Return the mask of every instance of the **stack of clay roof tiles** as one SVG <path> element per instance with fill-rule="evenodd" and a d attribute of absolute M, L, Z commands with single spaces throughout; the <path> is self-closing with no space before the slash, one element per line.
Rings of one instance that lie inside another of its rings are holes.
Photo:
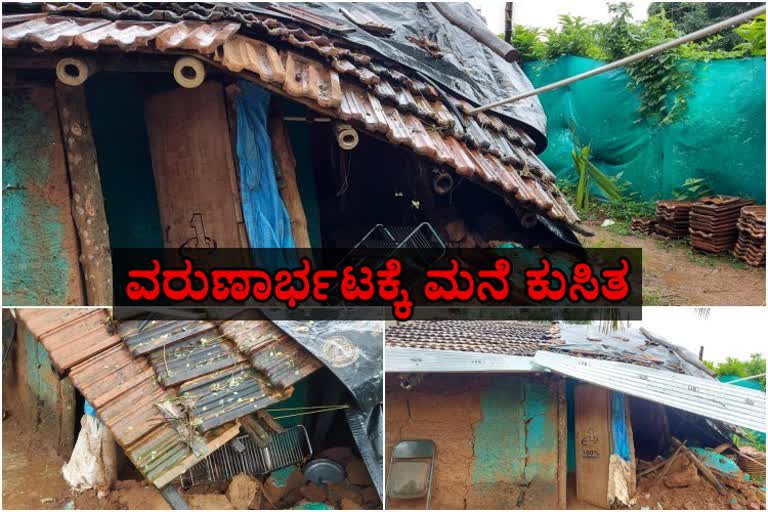
<path fill-rule="evenodd" d="M 642 217 L 638 218 L 633 218 L 631 221 L 631 230 L 639 232 L 645 235 L 652 235 L 656 230 L 656 226 L 658 222 L 657 217 Z"/>
<path fill-rule="evenodd" d="M 3 17 L 3 46 L 7 56 L 10 49 L 73 53 L 100 50 L 166 55 L 192 54 L 211 65 L 258 83 L 272 91 L 300 102 L 318 112 L 350 123 L 360 129 L 406 147 L 438 164 L 448 166 L 460 175 L 484 184 L 511 201 L 573 226 L 581 222 L 556 185 L 554 176 L 536 155 L 536 143 L 522 127 L 492 113 L 467 114 L 472 105 L 414 76 L 406 68 L 347 44 L 344 40 L 296 23 L 219 4 L 211 9 L 197 4 L 165 9 L 161 6 L 177 4 L 139 4 L 129 7 L 119 4 L 94 3 L 84 7 L 78 4 L 46 4 L 48 12 L 37 15 L 11 15 Z"/>
<path fill-rule="evenodd" d="M 425 349 L 459 351 L 513 355 L 533 355 L 538 350 L 561 344 L 559 324 L 551 322 L 489 321 L 413 321 L 386 327 L 386 346 Z"/>
<path fill-rule="evenodd" d="M 752 204 L 752 201 L 732 196 L 717 195 L 703 198 L 694 203 L 690 213 L 690 228 L 691 245 L 695 248 L 705 251 L 715 253 L 727 252 L 733 248 L 738 236 L 737 223 L 742 207 Z"/>
<path fill-rule="evenodd" d="M 674 239 L 684 238 L 689 234 L 689 214 L 692 206 L 692 202 L 682 201 L 661 200 L 657 201 L 656 214 L 657 217 L 656 234 L 663 238 Z"/>
<path fill-rule="evenodd" d="M 746 206 L 741 209 L 741 213 L 737 223 L 737 227 L 739 235 L 735 246 L 732 252 L 736 257 L 748 264 L 754 266 L 765 266 L 766 260 L 766 205 L 760 206 Z"/>
<path fill-rule="evenodd" d="M 161 488 L 240 433 L 237 419 L 291 396 L 293 385 L 319 368 L 321 363 L 269 321 L 211 323 L 206 321 L 128 321 L 115 325 L 106 310 L 96 308 L 18 309 L 18 319 L 44 345 L 57 371 L 68 374 L 75 386 L 94 407 L 99 418 L 110 430 L 128 457 L 142 474 Z"/>

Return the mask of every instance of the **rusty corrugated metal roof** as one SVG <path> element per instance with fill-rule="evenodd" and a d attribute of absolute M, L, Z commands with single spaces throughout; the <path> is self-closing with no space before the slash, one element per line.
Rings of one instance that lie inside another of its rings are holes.
<path fill-rule="evenodd" d="M 69 47 L 93 50 L 103 47 L 116 47 L 122 50 L 193 52 L 235 73 L 247 72 L 245 77 L 265 82 L 289 97 L 300 99 L 330 115 L 356 124 L 364 129 L 384 136 L 392 143 L 407 146 L 418 154 L 454 169 L 457 173 L 490 185 L 506 197 L 542 212 L 553 219 L 573 225 L 579 222 L 577 214 L 564 198 L 555 183 L 554 176 L 534 153 L 535 143 L 525 131 L 504 121 L 494 114 L 467 115 L 471 105 L 465 101 L 439 93 L 431 85 L 377 62 L 370 56 L 341 46 L 339 41 L 324 35 L 313 35 L 300 28 L 290 28 L 277 19 L 252 13 L 232 12 L 226 16 L 240 22 L 224 21 L 191 9 L 182 15 L 161 11 L 147 13 L 97 4 L 85 7 L 69 4 L 47 7 L 56 13 L 75 13 L 89 17 L 54 15 L 33 19 L 3 28 L 3 46 L 13 48 L 25 43 L 51 50 Z M 240 26 L 247 26 L 250 32 L 262 31 L 264 36 L 316 54 L 320 61 L 287 49 L 279 50 L 267 42 L 238 34 Z M 114 19 L 135 16 L 142 19 L 110 21 L 96 16 L 102 16 Z"/>
<path fill-rule="evenodd" d="M 18 318 L 46 349 L 59 371 L 66 371 L 75 386 L 94 407 L 98 416 L 111 431 L 130 459 L 143 475 L 161 487 L 209 454 L 193 449 L 190 431 L 196 430 L 210 448 L 220 446 L 239 433 L 236 419 L 290 397 L 293 391 L 292 385 L 318 369 L 322 364 L 305 349 L 268 321 L 252 322 L 233 321 L 216 324 L 206 321 L 128 321 L 115 326 L 106 310 L 97 308 L 56 308 L 52 309 L 18 309 Z M 168 404 L 181 412 L 180 418 L 168 418 L 157 404 Z"/>

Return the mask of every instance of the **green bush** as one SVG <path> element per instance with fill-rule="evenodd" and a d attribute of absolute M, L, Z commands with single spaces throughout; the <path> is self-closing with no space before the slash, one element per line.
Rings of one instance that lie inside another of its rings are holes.
<path fill-rule="evenodd" d="M 638 22 L 632 18 L 629 2 L 609 3 L 610 21 L 606 23 L 589 23 L 579 16 L 560 15 L 558 28 L 542 30 L 518 25 L 514 27 L 511 43 L 520 51 L 523 60 L 552 60 L 564 55 L 582 56 L 598 60 L 614 61 L 653 47 L 684 35 L 662 5 L 655 7 L 646 21 Z M 765 54 L 765 16 L 761 16 L 725 35 L 717 35 L 706 40 L 687 44 L 627 66 L 626 70 L 639 93 L 641 102 L 640 113 L 646 118 L 659 124 L 671 123 L 686 111 L 691 75 L 690 68 L 683 63 L 682 59 L 710 61 L 715 59 L 734 58 Z M 685 23 L 692 23 L 699 15 L 696 6 L 691 6 L 691 15 Z M 737 37 L 743 42 L 735 45 L 723 43 L 724 37 Z M 688 3 L 678 3 L 676 9 L 688 8 Z"/>

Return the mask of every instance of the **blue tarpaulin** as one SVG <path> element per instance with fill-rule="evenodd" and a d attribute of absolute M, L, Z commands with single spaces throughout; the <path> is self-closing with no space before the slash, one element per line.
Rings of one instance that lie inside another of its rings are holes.
<path fill-rule="evenodd" d="M 254 248 L 295 248 L 289 217 L 279 192 L 274 165 L 270 139 L 268 133 L 268 117 L 271 95 L 268 91 L 245 81 L 240 81 L 239 85 L 242 92 L 235 101 L 237 120 L 237 153 L 239 161 L 240 191 L 245 224 L 250 246 Z"/>
<path fill-rule="evenodd" d="M 613 444 L 613 451 L 627 461 L 631 460 L 631 455 L 629 443 L 629 439 L 626 422 L 625 397 L 623 393 L 615 392 L 611 392 L 611 399 L 612 422 Z"/>

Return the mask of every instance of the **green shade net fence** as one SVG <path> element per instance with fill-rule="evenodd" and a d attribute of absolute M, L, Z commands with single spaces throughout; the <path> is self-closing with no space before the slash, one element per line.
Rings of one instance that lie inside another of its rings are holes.
<path fill-rule="evenodd" d="M 761 203 L 765 203 L 766 151 L 766 63 L 763 57 L 704 62 L 696 61 L 683 62 L 693 70 L 687 111 L 673 123 L 660 126 L 646 120 L 639 113 L 640 101 L 638 91 L 633 88 L 629 77 L 623 68 L 611 71 L 538 96 L 548 117 L 548 147 L 540 157 L 558 177 L 576 179 L 570 150 L 574 147 L 571 120 L 581 143 L 592 147 L 592 161 L 604 174 L 615 175 L 623 171 L 622 182 L 629 182 L 628 190 L 647 200 L 673 198 L 673 190 L 689 178 L 705 178 L 716 193 L 751 197 Z M 581 57 L 565 56 L 550 62 L 539 61 L 526 63 L 523 68 L 535 86 L 542 86 L 599 67 L 603 62 Z"/>

